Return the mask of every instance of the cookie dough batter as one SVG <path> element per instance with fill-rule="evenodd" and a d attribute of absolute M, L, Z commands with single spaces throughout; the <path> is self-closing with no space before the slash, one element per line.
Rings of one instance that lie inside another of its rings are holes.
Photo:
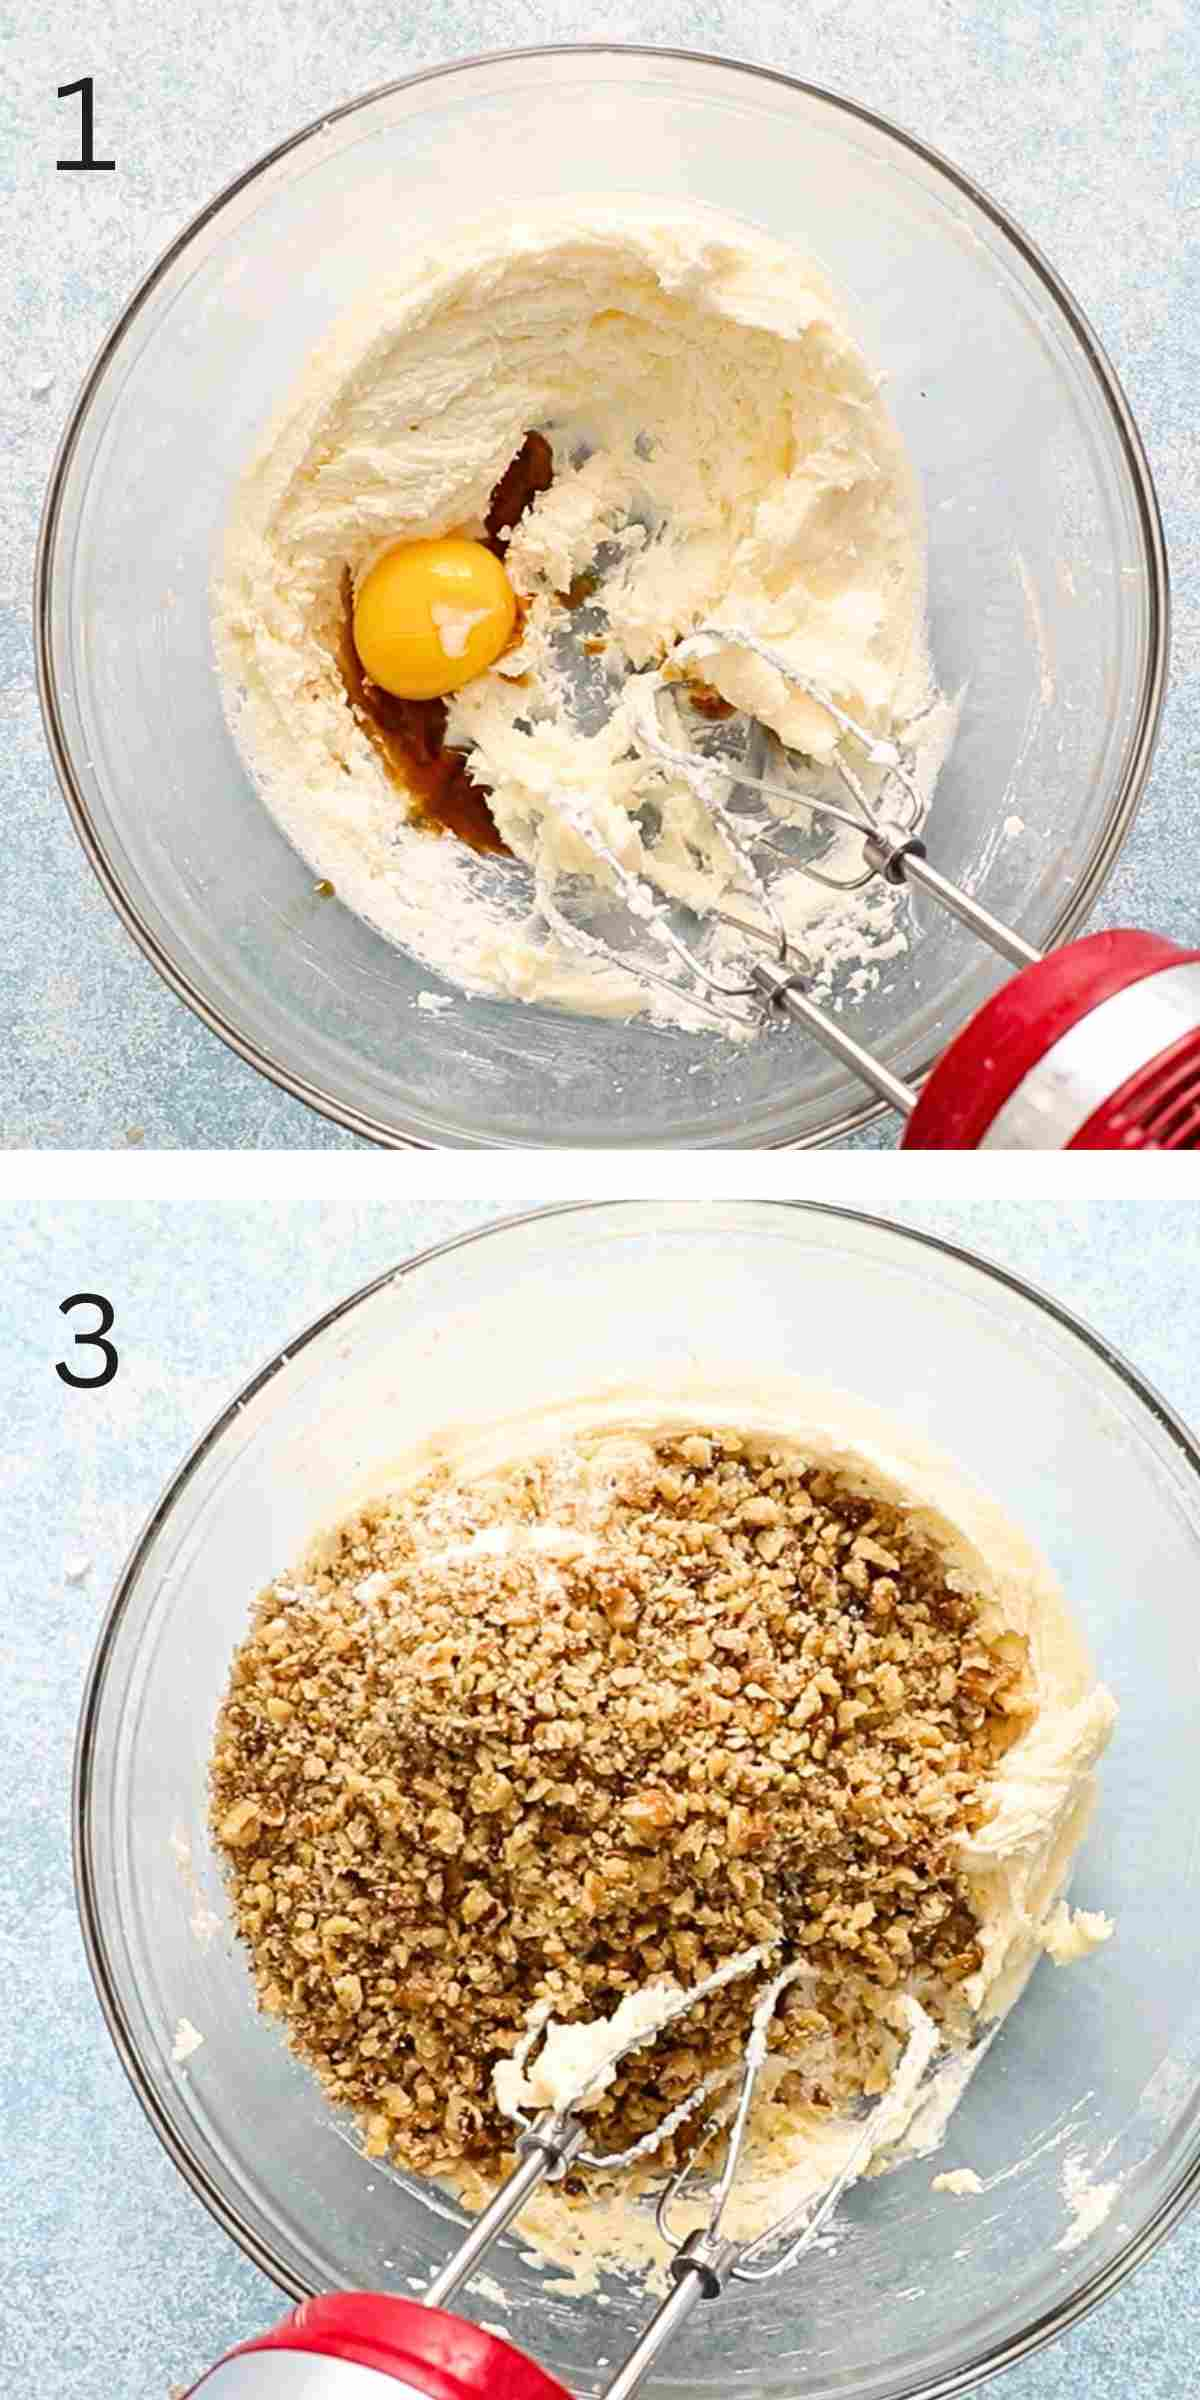
<path fill-rule="evenodd" d="M 833 2179 L 862 2133 L 845 2104 L 884 2091 L 917 2023 L 929 2044 L 904 2088 L 894 2082 L 868 2171 L 939 2141 L 988 2033 L 1017 1998 L 1039 1954 L 1081 1956 L 1112 1929 L 1096 1912 L 1072 1920 L 1063 1896 L 1115 1715 L 1047 1565 L 995 1504 L 899 1425 L 859 1402 L 789 1383 L 707 1387 L 702 1380 L 610 1395 L 436 1443 L 264 1593 L 232 1674 L 213 1757 L 213 1824 L 263 1999 L 335 2096 L 358 2109 L 372 2151 L 449 2177 L 470 2206 L 485 2199 L 504 2149 L 503 2113 L 571 2098 L 572 2078 L 588 2074 L 599 2151 L 637 2140 L 708 2068 L 737 2058 L 760 1977 L 730 1986 L 700 2021 L 677 2019 L 635 2063 L 595 2079 L 620 2034 L 652 2024 L 675 1992 L 754 1942 L 808 1962 L 783 2007 L 727 2229 L 748 2236 Z M 655 2259 L 653 2225 L 631 2202 L 658 2162 L 607 2189 L 593 2176 L 541 2191 L 521 2222 L 540 2250 L 578 2274 Z M 531 2003 L 550 2028 L 540 2061 L 512 2062 Z"/>
<path fill-rule="evenodd" d="M 714 213 L 578 199 L 493 218 L 408 261 L 335 324 L 269 431 L 237 494 L 215 587 L 215 635 L 232 721 L 262 794 L 293 841 L 348 905 L 469 991 L 749 1034 L 761 1020 L 743 1001 L 708 1002 L 644 927 L 616 967 L 577 945 L 579 887 L 605 878 L 568 816 L 581 811 L 623 864 L 658 892 L 701 908 L 734 887 L 734 859 L 685 781 L 630 741 L 639 680 L 683 637 L 712 616 L 756 634 L 873 727 L 911 734 L 927 794 L 949 737 L 950 713 L 936 695 L 925 638 L 925 538 L 920 500 L 902 444 L 837 298 L 812 262 L 752 227 Z M 516 641 L 448 700 L 444 739 L 462 753 L 510 858 L 484 857 L 420 824 L 391 778 L 344 673 L 345 599 L 396 544 L 483 531 L 493 497 L 532 431 L 549 440 L 553 475 L 508 534 L 505 564 L 522 613 Z M 904 947 L 896 893 L 881 887 L 844 901 L 778 861 L 771 874 L 776 905 L 811 960 L 829 976 Z M 816 789 L 835 736 L 831 720 L 746 648 L 726 647 L 705 661 L 701 711 L 747 709 L 808 756 Z M 735 934 L 705 937 L 721 971 L 745 953 Z M 855 856 L 856 836 L 835 836 L 838 858 Z"/>

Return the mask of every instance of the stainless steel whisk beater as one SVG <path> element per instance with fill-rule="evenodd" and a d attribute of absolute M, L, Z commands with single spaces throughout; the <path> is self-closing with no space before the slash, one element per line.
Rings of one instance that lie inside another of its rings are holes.
<path fill-rule="evenodd" d="M 575 2087 L 565 2105 L 544 2108 L 535 2119 L 520 2115 L 516 2167 L 419 2300 L 378 2293 L 336 2293 L 305 2303 L 278 2327 L 231 2353 L 201 2379 L 205 2400 L 365 2400 L 372 2381 L 396 2400 L 571 2400 L 564 2386 L 498 2334 L 453 2315 L 446 2305 L 475 2275 L 491 2248 L 540 2186 L 578 2165 L 610 2170 L 634 2164 L 676 2131 L 708 2098 L 732 2091 L 732 2103 L 718 2105 L 657 2204 L 658 2225 L 671 2252 L 669 2293 L 605 2388 L 605 2400 L 630 2400 L 702 2301 L 718 2298 L 732 2282 L 759 2284 L 788 2271 L 820 2232 L 842 2194 L 880 2142 L 890 2097 L 916 2088 L 937 2046 L 936 2029 L 915 2003 L 906 2003 L 910 2033 L 887 2089 L 872 2103 L 832 2182 L 751 2240 L 729 2239 L 722 2230 L 742 2161 L 754 2097 L 768 2056 L 768 2032 L 784 1992 L 810 1969 L 800 1960 L 775 1968 L 756 2000 L 742 2063 L 705 2078 L 627 2151 L 608 2156 L 588 2150 L 583 2109 L 620 2063 L 727 1984 L 768 1965 L 775 1952 L 761 1945 L 731 1959 L 693 1988 L 680 1994 L 618 2048 L 603 2048 L 600 2064 Z M 719 2131 L 727 2146 L 699 2226 L 677 2240 L 671 2220 L 704 2152 Z M 525 2066 L 545 2019 L 533 2024 L 514 2061 Z"/>
<path fill-rule="evenodd" d="M 660 724 L 662 703 L 678 689 L 661 671 L 644 680 L 645 704 L 636 721 L 635 736 L 648 755 L 682 773 L 696 790 L 725 775 L 741 792 L 752 791 L 813 817 L 848 830 L 862 840 L 862 869 L 845 876 L 835 876 L 806 861 L 800 871 L 834 891 L 854 892 L 876 879 L 920 889 L 1015 967 L 1037 964 L 1043 955 L 930 864 L 918 830 L 923 812 L 911 751 L 894 739 L 872 732 L 851 716 L 823 686 L 799 674 L 787 659 L 748 632 L 709 623 L 676 645 L 669 663 L 683 668 L 722 648 L 749 649 L 789 685 L 814 702 L 881 773 L 880 798 L 874 806 L 840 744 L 830 760 L 847 794 L 847 806 L 737 766 L 724 770 L 690 748 L 668 741 Z M 753 844 L 726 803 L 713 810 L 721 832 L 737 831 L 735 847 L 759 920 L 720 906 L 712 912 L 715 919 L 774 953 L 751 966 L 749 991 L 795 1019 L 905 1118 L 915 1109 L 919 1095 L 851 1036 L 837 1018 L 810 998 L 811 966 L 793 949 L 755 862 L 755 852 L 774 848 L 782 819 L 769 829 L 760 826 Z M 697 979 L 721 990 L 694 946 L 687 953 Z"/>
<path fill-rule="evenodd" d="M 921 2076 L 936 2045 L 936 2033 L 923 2011 L 912 2009 L 908 2040 L 887 2090 L 872 2103 L 834 2178 L 816 2197 L 809 2196 L 751 2239 L 730 2239 L 721 2231 L 743 2157 L 753 2101 L 768 2057 L 768 2033 L 785 1990 L 812 1971 L 804 1959 L 780 1967 L 765 1985 L 755 2005 L 741 2066 L 705 2080 L 631 2149 L 609 2157 L 588 2152 L 579 2111 L 596 2085 L 586 2083 L 567 2109 L 547 2111 L 521 2128 L 518 2166 L 425 2293 L 425 2306 L 442 2306 L 471 2278 L 487 2250 L 544 2180 L 557 2178 L 572 2164 L 612 2170 L 650 2154 L 717 2090 L 735 2085 L 734 2105 L 714 2111 L 684 2165 L 674 2174 L 657 2203 L 656 2222 L 671 2252 L 671 2290 L 605 2390 L 604 2400 L 629 2400 L 702 2301 L 718 2298 L 732 2281 L 761 2284 L 791 2270 L 825 2225 L 843 2193 L 878 2143 L 879 2111 L 907 2073 Z M 770 1955 L 761 1949 L 740 1955 L 686 1994 L 650 2032 L 635 2037 L 607 2061 L 610 2068 L 657 2038 L 657 2033 L 738 1976 L 751 1972 Z M 724 2160 L 707 2199 L 704 2223 L 676 2240 L 671 2218 L 707 2146 L 719 2132 L 727 2139 Z"/>
<path fill-rule="evenodd" d="M 709 623 L 676 645 L 668 667 L 684 668 L 725 647 L 751 652 L 826 713 L 840 736 L 831 758 L 847 804 L 732 764 L 725 766 L 666 736 L 660 712 L 672 687 L 664 671 L 644 679 L 634 737 L 646 754 L 685 776 L 730 845 L 752 912 L 719 905 L 711 915 L 767 954 L 751 963 L 746 990 L 794 1020 L 905 1120 L 905 1148 L 1200 1148 L 1200 951 L 1186 951 L 1159 937 L 1127 929 L 1088 935 L 1044 955 L 931 864 L 920 831 L 922 808 L 911 749 L 866 727 L 822 687 L 745 629 Z M 862 843 L 861 867 L 840 876 L 810 860 L 788 862 L 818 883 L 849 892 L 875 879 L 920 890 L 1018 971 L 952 1039 L 921 1091 L 898 1076 L 811 994 L 812 972 L 790 942 L 757 864 L 759 851 L 778 849 L 783 818 L 755 826 L 730 805 L 734 792 L 785 804 L 793 825 L 797 814 L 851 831 Z M 672 928 L 669 937 L 702 988 L 728 996 L 729 982 L 714 975 L 697 944 L 682 944 Z M 847 742 L 879 773 L 873 799 L 845 750 Z"/>

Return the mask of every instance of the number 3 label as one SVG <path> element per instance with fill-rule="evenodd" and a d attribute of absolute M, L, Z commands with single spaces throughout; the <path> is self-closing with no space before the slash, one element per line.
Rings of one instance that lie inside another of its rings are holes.
<path fill-rule="evenodd" d="M 115 1313 L 107 1297 L 93 1292 L 79 1292 L 60 1303 L 60 1313 L 67 1315 L 75 1309 L 87 1306 L 99 1312 L 98 1322 L 92 1330 L 75 1333 L 74 1346 L 86 1349 L 95 1348 L 102 1354 L 103 1364 L 95 1371 L 86 1374 L 77 1372 L 63 1362 L 56 1362 L 55 1372 L 64 1383 L 76 1389 L 99 1389 L 111 1382 L 118 1371 L 119 1357 L 115 1346 L 106 1338 L 115 1323 Z"/>

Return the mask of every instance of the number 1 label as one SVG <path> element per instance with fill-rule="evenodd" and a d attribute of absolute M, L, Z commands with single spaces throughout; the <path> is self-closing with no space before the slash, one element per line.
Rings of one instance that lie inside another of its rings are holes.
<path fill-rule="evenodd" d="M 80 94 L 82 116 L 81 157 L 55 161 L 59 171 L 98 171 L 115 169 L 115 159 L 98 159 L 94 153 L 94 78 L 87 77 L 57 89 L 58 98 L 63 99 Z"/>

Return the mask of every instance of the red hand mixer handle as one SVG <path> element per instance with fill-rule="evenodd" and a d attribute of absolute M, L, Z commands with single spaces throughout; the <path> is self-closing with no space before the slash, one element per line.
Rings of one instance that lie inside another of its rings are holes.
<path fill-rule="evenodd" d="M 470 2322 L 414 2300 L 372 2293 L 339 2293 L 306 2301 L 277 2327 L 225 2356 L 192 2389 L 198 2400 L 333 2400 L 436 2400 L 571 2400 L 565 2387 L 505 2341 Z"/>
<path fill-rule="evenodd" d="M 1183 1150 L 1200 1148 L 1200 951 L 1186 951 L 1157 936 L 1126 930 L 1095 933 L 1042 957 L 927 864 L 918 843 L 896 855 L 899 878 L 921 886 L 1019 969 L 954 1037 L 919 1094 L 851 1034 L 843 1019 L 813 1001 L 787 958 L 756 963 L 758 987 L 906 1120 L 903 1148 L 1047 1150 L 1084 1149 Z"/>
<path fill-rule="evenodd" d="M 1155 935 L 1119 930 L 1089 935 L 1023 968 L 984 1005 L 949 1045 L 909 1115 L 903 1146 L 910 1149 L 1058 1149 L 1182 1150 L 1200 1148 L 1200 951 L 1185 951 Z"/>

